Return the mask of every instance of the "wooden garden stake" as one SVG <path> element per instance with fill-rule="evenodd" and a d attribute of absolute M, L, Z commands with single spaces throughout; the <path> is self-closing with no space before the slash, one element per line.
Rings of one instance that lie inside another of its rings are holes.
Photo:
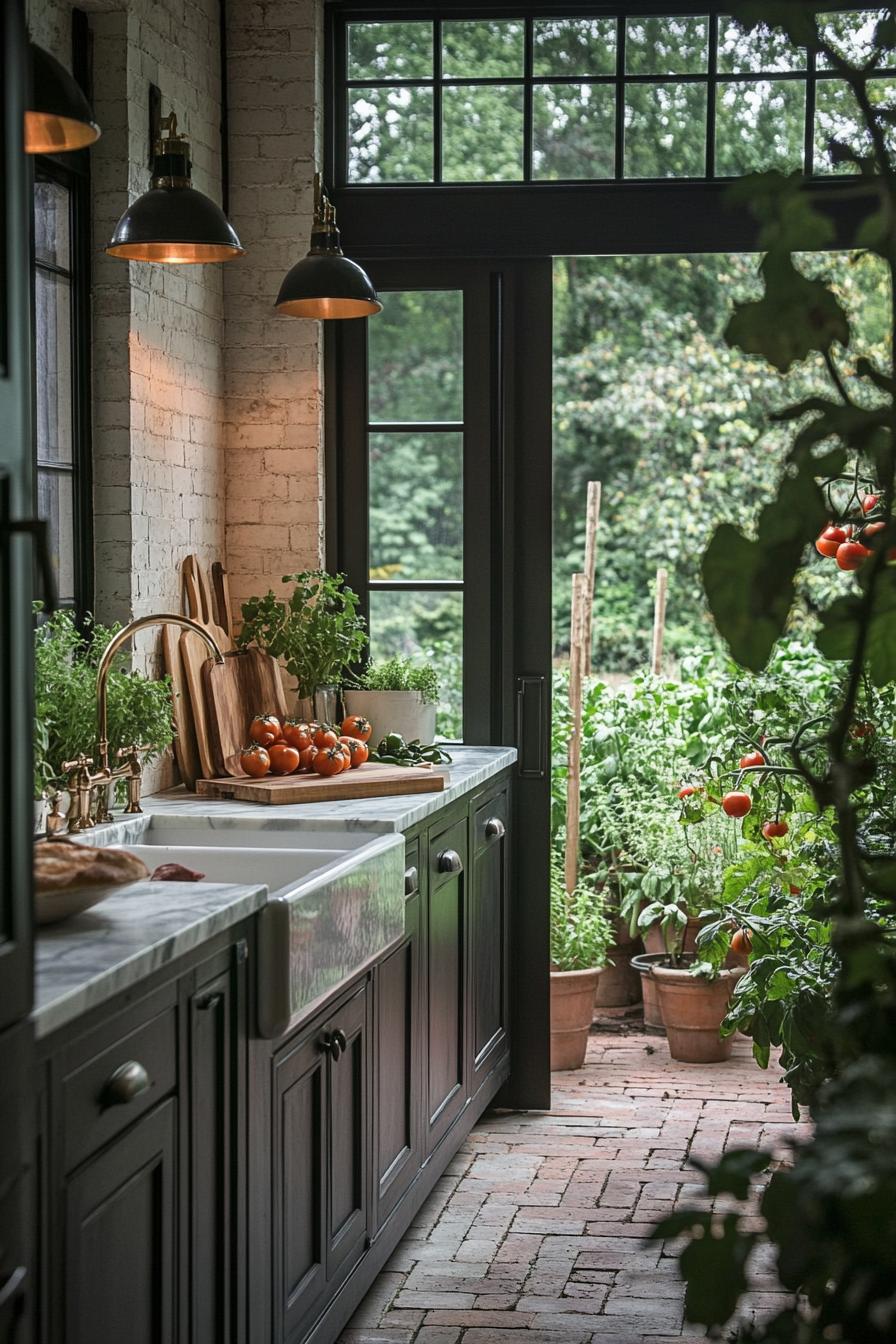
<path fill-rule="evenodd" d="M 601 482 L 588 482 L 586 513 L 586 527 L 584 573 L 586 591 L 584 597 L 584 623 L 583 638 L 584 654 L 583 677 L 590 675 L 592 668 L 592 629 L 596 560 L 597 536 L 601 505 Z"/>
<path fill-rule="evenodd" d="M 656 588 L 651 668 L 654 675 L 659 677 L 662 673 L 663 651 L 666 619 L 666 612 L 668 581 L 668 571 L 664 568 L 658 568 L 656 576 Z"/>
<path fill-rule="evenodd" d="M 586 648 L 584 640 L 586 623 L 587 582 L 584 574 L 574 574 L 572 582 L 569 699 L 571 716 L 571 729 L 568 746 L 568 759 L 566 841 L 564 871 L 566 892 L 571 895 L 577 884 L 578 877 L 580 842 L 581 741 L 583 701 L 583 674 L 586 657 Z"/>

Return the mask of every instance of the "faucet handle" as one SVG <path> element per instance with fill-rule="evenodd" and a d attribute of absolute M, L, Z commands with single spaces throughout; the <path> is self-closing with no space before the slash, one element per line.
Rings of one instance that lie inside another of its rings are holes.
<path fill-rule="evenodd" d="M 73 761 L 64 762 L 61 768 L 63 773 L 69 773 L 72 771 L 91 767 L 94 763 L 94 758 L 82 753 Z"/>
<path fill-rule="evenodd" d="M 119 748 L 116 752 L 116 759 L 122 760 L 137 759 L 140 755 L 149 751 L 150 747 L 146 745 L 131 744 L 131 745 Z"/>

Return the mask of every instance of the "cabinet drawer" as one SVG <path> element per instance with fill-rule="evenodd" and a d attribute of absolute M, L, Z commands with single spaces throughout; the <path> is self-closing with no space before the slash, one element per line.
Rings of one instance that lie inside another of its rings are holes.
<path fill-rule="evenodd" d="M 175 1088 L 177 1075 L 177 1010 L 172 1004 L 140 1024 L 66 1073 L 62 1081 L 65 1170 L 71 1169 L 123 1130 Z"/>
<path fill-rule="evenodd" d="M 506 790 L 489 799 L 476 809 L 473 818 L 472 845 L 474 853 L 478 854 L 481 850 L 503 839 L 509 827 L 508 794 Z"/>

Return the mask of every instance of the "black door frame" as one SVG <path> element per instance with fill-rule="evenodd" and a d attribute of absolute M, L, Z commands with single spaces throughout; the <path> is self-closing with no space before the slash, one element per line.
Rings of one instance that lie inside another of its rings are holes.
<path fill-rule="evenodd" d="M 550 815 L 552 269 L 550 259 L 495 263 L 415 261 L 385 262 L 362 258 L 381 289 L 465 289 L 465 511 L 464 544 L 465 639 L 464 660 L 465 741 L 479 745 L 524 745 L 516 780 L 512 893 L 511 1078 L 501 1104 L 539 1109 L 550 1104 L 549 1053 L 548 911 Z M 327 331 L 326 474 L 328 568 L 346 573 L 367 607 L 368 542 L 366 519 L 360 521 L 357 499 L 367 499 L 367 323 L 332 323 Z"/>

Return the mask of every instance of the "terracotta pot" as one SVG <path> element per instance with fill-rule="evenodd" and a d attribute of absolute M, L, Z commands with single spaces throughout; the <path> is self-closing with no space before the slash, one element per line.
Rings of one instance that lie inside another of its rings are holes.
<path fill-rule="evenodd" d="M 591 1025 L 596 987 L 602 972 L 599 968 L 565 972 L 551 970 L 550 979 L 551 1011 L 551 1070 L 573 1070 L 581 1067 L 584 1061 L 589 1030 Z"/>
<path fill-rule="evenodd" d="M 686 954 L 696 954 L 696 938 L 701 928 L 710 921 L 700 917 L 688 916 L 682 939 L 681 951 Z"/>
<path fill-rule="evenodd" d="M 631 967 L 640 974 L 643 1005 L 643 1018 L 645 1028 L 665 1034 L 665 1030 L 657 985 L 652 976 L 652 965 L 663 960 L 667 954 L 663 952 L 642 954 L 631 958 Z"/>
<path fill-rule="evenodd" d="M 719 1029 L 736 981 L 744 972 L 743 968 L 722 969 L 715 981 L 691 976 L 688 967 L 670 967 L 653 963 L 651 973 L 659 993 L 659 1004 L 666 1030 L 671 1056 L 679 1061 L 697 1063 L 719 1062 L 729 1058 L 732 1050 L 732 1037 L 720 1038 Z"/>
<path fill-rule="evenodd" d="M 671 951 L 679 952 L 681 946 L 682 937 L 680 928 L 668 929 L 664 931 L 660 923 L 656 923 L 641 931 L 646 954 L 665 956 Z M 668 947 L 666 941 L 667 935 L 670 941 Z"/>

